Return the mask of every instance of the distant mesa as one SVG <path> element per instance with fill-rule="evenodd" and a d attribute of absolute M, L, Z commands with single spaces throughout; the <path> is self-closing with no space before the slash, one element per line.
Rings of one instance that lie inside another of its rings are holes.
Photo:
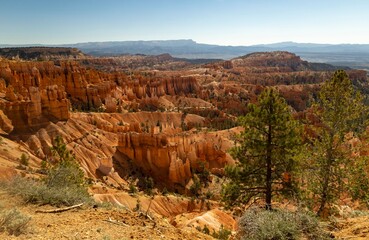
<path fill-rule="evenodd" d="M 14 47 L 10 48 L 0 48 L 0 56 L 9 59 L 37 60 L 51 60 L 72 59 L 77 59 L 86 57 L 86 55 L 76 48 L 58 47 Z"/>
<path fill-rule="evenodd" d="M 349 67 L 337 67 L 329 64 L 321 63 L 314 63 L 302 60 L 300 57 L 293 53 L 285 51 L 274 51 L 272 52 L 257 52 L 248 54 L 231 60 L 232 66 L 236 66 L 243 67 L 241 66 L 256 67 L 271 67 L 288 68 L 288 71 L 334 71 L 338 69 L 342 69 L 349 70 Z M 225 68 L 229 68 L 229 66 L 225 66 Z M 224 62 L 227 64 L 228 61 Z"/>

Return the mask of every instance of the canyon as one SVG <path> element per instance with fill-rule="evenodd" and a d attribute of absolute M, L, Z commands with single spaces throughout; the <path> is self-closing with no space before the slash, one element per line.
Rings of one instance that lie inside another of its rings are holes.
<path fill-rule="evenodd" d="M 37 170 L 41 169 L 42 162 L 50 158 L 53 139 L 60 135 L 73 154 L 91 183 L 89 191 L 97 202 L 109 202 L 133 210 L 139 198 L 141 206 L 156 216 L 167 217 L 172 225 L 179 228 L 208 226 L 212 230 L 218 230 L 222 227 L 235 231 L 236 223 L 231 212 L 224 209 L 219 200 L 222 178 L 225 166 L 235 164 L 228 151 L 235 143 L 235 136 L 243 130 L 237 123 L 237 118 L 247 112 L 246 103 L 255 102 L 258 94 L 267 86 L 275 86 L 291 107 L 296 115 L 308 107 L 310 99 L 320 88 L 321 83 L 332 76 L 337 67 L 326 64 L 307 62 L 292 53 L 279 51 L 254 53 L 224 61 L 196 64 L 166 55 L 155 56 L 131 55 L 112 57 L 90 57 L 75 49 L 21 49 L 5 51 L 0 60 L 0 175 L 3 180 L 19 174 L 30 177 L 40 176 Z M 197 198 L 191 191 L 195 175 L 209 171 L 207 190 L 213 193 L 209 199 Z M 366 71 L 345 68 L 357 89 L 367 92 L 369 88 Z M 133 197 L 129 192 L 131 184 L 141 189 L 146 178 L 153 178 L 155 195 L 151 198 L 143 193 Z M 29 166 L 25 169 L 17 168 L 22 154 L 29 156 Z M 174 195 L 163 196 L 164 189 Z"/>

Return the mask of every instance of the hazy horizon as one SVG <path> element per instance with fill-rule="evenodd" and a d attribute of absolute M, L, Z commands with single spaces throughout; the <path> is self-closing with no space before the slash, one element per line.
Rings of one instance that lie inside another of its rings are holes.
<path fill-rule="evenodd" d="M 0 45 L 19 46 L 31 47 L 33 46 L 37 47 L 38 46 L 48 46 L 52 47 L 54 46 L 56 47 L 66 45 L 84 44 L 87 43 L 107 43 L 130 42 L 144 42 L 167 41 L 180 41 L 191 40 L 198 44 L 217 45 L 221 46 L 240 47 L 248 47 L 262 45 L 269 45 L 289 43 L 292 44 L 310 44 L 315 45 L 313 44 L 320 45 L 369 45 L 369 43 L 344 43 L 346 42 L 341 43 L 315 42 L 302 42 L 288 41 L 276 42 L 260 43 L 245 45 L 226 45 L 209 43 L 203 42 L 199 42 L 193 39 L 161 39 L 143 40 L 137 39 L 139 40 L 131 40 L 99 41 L 78 42 L 66 43 L 56 43 L 52 44 L 44 43 L 21 43 L 17 44 L 9 43 L 0 43 Z"/>
<path fill-rule="evenodd" d="M 60 1 L 40 0 L 36 1 L 26 0 L 1 1 L 3 11 L 0 15 L 0 29 L 1 35 L 0 44 L 38 44 L 57 45 L 89 42 L 155 40 L 192 39 L 199 43 L 232 46 L 245 46 L 285 42 L 329 44 L 364 44 L 369 43 L 369 33 L 365 30 L 369 21 L 369 16 L 366 11 L 369 7 L 369 1 L 361 0 L 328 0 L 322 1 L 314 0 L 306 1 L 284 0 L 252 0 L 248 1 L 238 0 L 195 0 L 181 1 L 159 0 L 155 1 L 143 0 L 130 1 L 126 0 L 111 0 L 107 1 L 93 0 L 72 0 Z"/>

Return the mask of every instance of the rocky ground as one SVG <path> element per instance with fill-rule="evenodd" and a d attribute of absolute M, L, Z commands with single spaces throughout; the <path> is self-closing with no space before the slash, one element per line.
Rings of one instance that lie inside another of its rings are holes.
<path fill-rule="evenodd" d="M 55 207 L 30 204 L 25 204 L 20 198 L 8 195 L 5 191 L 0 190 L 0 211 L 14 208 L 18 209 L 21 213 L 31 218 L 29 224 L 23 229 L 21 234 L 17 236 L 9 234 L 5 232 L 0 233 L 0 239 L 8 240 L 15 239 L 33 239 L 37 240 L 66 239 L 94 239 L 98 240 L 129 239 L 173 239 L 171 240 L 184 239 L 192 240 L 199 239 L 215 239 L 212 237 L 200 232 L 192 227 L 187 227 L 180 224 L 176 227 L 172 225 L 174 221 L 167 218 L 158 216 L 152 217 L 145 217 L 145 211 L 136 212 L 122 207 L 114 207 L 110 205 L 102 206 L 84 206 L 63 212 L 55 213 L 41 213 L 40 211 L 57 209 Z M 324 223 L 331 232 L 335 239 L 355 239 L 362 240 L 369 239 L 369 212 L 361 212 L 357 216 L 332 218 L 328 224 Z M 178 222 L 181 218 L 188 219 L 186 214 L 176 218 Z M 206 218 L 205 215 L 192 220 L 195 222 L 202 218 Z"/>
<path fill-rule="evenodd" d="M 43 239 L 47 240 L 56 239 L 97 239 L 101 240 L 114 239 L 206 239 L 214 239 L 192 228 L 186 228 L 180 229 L 176 228 L 169 223 L 168 219 L 162 218 L 157 218 L 149 219 L 143 214 L 122 208 L 104 207 L 99 207 L 95 208 L 86 206 L 59 213 L 38 213 L 36 211 L 54 209 L 54 207 L 46 206 L 40 206 L 29 204 L 25 204 L 18 198 L 11 197 L 4 192 L 0 192 L 0 201 L 2 209 L 7 209 L 16 208 L 26 215 L 31 217 L 29 224 L 22 234 L 18 236 L 12 236 L 7 233 L 0 233 L 0 239 Z"/>

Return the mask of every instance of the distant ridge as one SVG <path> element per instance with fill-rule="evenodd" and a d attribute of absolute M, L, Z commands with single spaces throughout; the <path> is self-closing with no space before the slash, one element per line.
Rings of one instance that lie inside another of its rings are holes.
<path fill-rule="evenodd" d="M 57 47 L 31 46 L 33 47 L 16 47 L 0 48 L 0 56 L 5 58 L 12 59 L 36 60 L 47 60 L 68 59 L 76 59 L 81 58 L 86 56 L 77 48 Z"/>
<path fill-rule="evenodd" d="M 327 63 L 338 66 L 346 66 L 356 68 L 369 70 L 369 44 L 324 44 L 304 43 L 286 42 L 270 44 L 264 44 L 248 46 L 226 46 L 198 43 L 190 39 L 182 39 L 184 40 L 140 41 L 103 42 L 82 43 L 67 45 L 69 47 L 76 47 L 88 54 L 99 56 L 127 54 L 138 54 L 155 55 L 168 53 L 174 57 L 180 58 L 197 59 L 201 58 L 206 59 L 229 59 L 255 52 L 286 51 L 294 53 L 300 56 L 305 60 L 313 62 Z"/>
<path fill-rule="evenodd" d="M 294 53 L 309 61 L 327 63 L 340 66 L 347 66 L 356 68 L 369 69 L 369 44 L 325 44 L 305 43 L 285 42 L 269 44 L 263 44 L 248 46 L 226 46 L 198 43 L 190 39 L 181 39 L 179 40 L 164 40 L 142 41 L 120 41 L 98 42 L 91 42 L 60 45 L 44 45 L 48 46 L 68 47 L 77 48 L 87 54 L 97 56 L 112 56 L 126 54 L 134 54 L 157 55 L 168 53 L 172 56 L 177 58 L 198 59 L 229 59 L 255 52 L 286 51 Z M 0 45 L 0 47 L 17 47 L 17 45 Z M 31 46 L 44 46 L 35 44 Z M 28 45 L 18 45 L 23 47 Z"/>

